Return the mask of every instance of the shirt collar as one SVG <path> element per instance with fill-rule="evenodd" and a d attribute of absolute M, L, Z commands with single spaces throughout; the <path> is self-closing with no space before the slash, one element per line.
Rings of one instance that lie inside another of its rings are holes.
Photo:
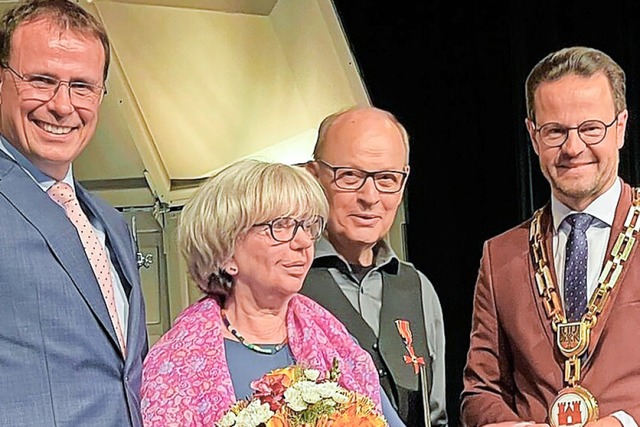
<path fill-rule="evenodd" d="M 386 241 L 382 240 L 377 243 L 374 247 L 374 264 L 375 268 L 387 268 L 389 272 L 397 273 L 398 267 L 400 261 L 396 254 L 391 247 Z M 348 266 L 348 262 L 343 256 L 339 254 L 327 238 L 324 236 L 315 242 L 315 255 L 314 259 L 321 262 L 321 264 L 325 265 L 327 261 L 335 261 L 340 260 L 342 264 L 346 267 Z"/>
<path fill-rule="evenodd" d="M 0 135 L 0 150 L 2 151 L 15 161 L 42 189 L 45 193 L 56 181 L 41 171 L 36 167 L 20 152 L 11 144 L 7 140 L 3 135 Z M 63 181 L 72 187 L 75 193 L 75 187 L 72 170 L 72 166 L 70 165 L 69 169 Z"/>
<path fill-rule="evenodd" d="M 608 190 L 593 201 L 583 212 L 591 215 L 603 223 L 610 227 L 612 226 L 619 198 L 620 198 L 622 187 L 619 177 Z M 554 224 L 554 230 L 557 233 L 560 226 L 566 217 L 576 212 L 562 203 L 552 194 L 551 199 L 551 208 Z"/>

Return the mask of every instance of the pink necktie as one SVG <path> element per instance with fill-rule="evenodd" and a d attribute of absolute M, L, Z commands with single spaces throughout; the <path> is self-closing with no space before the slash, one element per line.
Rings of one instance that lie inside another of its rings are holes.
<path fill-rule="evenodd" d="M 69 185 L 63 182 L 56 182 L 47 192 L 51 198 L 60 204 L 64 207 L 67 215 L 77 230 L 83 246 L 99 284 L 121 347 L 123 355 L 125 353 L 125 342 L 116 307 L 111 272 L 110 262 L 105 250 L 88 219 L 80 206 L 73 190 Z"/>

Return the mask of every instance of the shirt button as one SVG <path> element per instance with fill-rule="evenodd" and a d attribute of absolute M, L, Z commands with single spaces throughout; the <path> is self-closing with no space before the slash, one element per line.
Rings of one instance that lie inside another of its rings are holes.
<path fill-rule="evenodd" d="M 372 346 L 372 347 L 374 350 L 378 350 L 378 343 L 376 342 L 374 342 Z"/>
<path fill-rule="evenodd" d="M 379 376 L 381 377 L 385 377 L 387 376 L 387 372 L 383 369 L 379 369 L 378 372 Z"/>

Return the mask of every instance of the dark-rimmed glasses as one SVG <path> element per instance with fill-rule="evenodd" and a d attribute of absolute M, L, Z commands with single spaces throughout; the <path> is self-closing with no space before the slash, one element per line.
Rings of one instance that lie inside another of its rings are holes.
<path fill-rule="evenodd" d="M 352 191 L 356 191 L 362 188 L 366 182 L 367 178 L 371 177 L 377 190 L 382 193 L 398 193 L 403 187 L 404 182 L 407 176 L 407 172 L 401 171 L 384 170 L 376 171 L 367 171 L 355 168 L 334 166 L 322 160 L 319 159 L 315 161 L 330 169 L 333 173 L 333 179 L 336 186 L 340 189 Z"/>
<path fill-rule="evenodd" d="M 264 223 L 255 224 L 254 227 L 263 226 L 268 226 L 272 238 L 277 242 L 286 243 L 292 241 L 295 237 L 298 229 L 302 229 L 312 240 L 317 240 L 321 235 L 324 229 L 324 218 L 321 216 L 315 216 L 311 218 L 303 220 L 297 220 L 290 217 L 280 217 Z"/>
<path fill-rule="evenodd" d="M 576 130 L 580 139 L 587 145 L 594 145 L 603 141 L 606 136 L 608 128 L 618 121 L 618 114 L 611 123 L 607 124 L 599 120 L 594 119 L 585 121 L 574 127 L 568 127 L 558 123 L 547 123 L 534 130 L 540 135 L 540 141 L 545 145 L 549 147 L 560 147 L 567 141 L 570 130 Z M 534 122 L 534 128 L 536 126 Z"/>
<path fill-rule="evenodd" d="M 38 74 L 21 74 L 8 65 L 0 65 L 0 66 L 13 74 L 16 86 L 22 86 L 22 93 L 25 98 L 45 102 L 51 100 L 56 94 L 62 83 L 67 85 L 70 100 L 73 105 L 80 108 L 91 108 L 100 103 L 103 97 L 106 93 L 106 88 L 101 86 L 79 81 L 70 81 L 60 80 L 50 76 Z"/>

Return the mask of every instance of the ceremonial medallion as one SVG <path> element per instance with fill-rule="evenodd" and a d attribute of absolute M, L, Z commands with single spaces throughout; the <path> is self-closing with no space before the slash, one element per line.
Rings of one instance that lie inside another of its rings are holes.
<path fill-rule="evenodd" d="M 587 348 L 589 344 L 589 330 L 583 322 L 571 322 L 569 323 L 562 323 L 557 325 L 557 344 L 562 353 L 567 357 L 570 357 L 576 355 L 581 355 Z"/>
<path fill-rule="evenodd" d="M 586 389 L 580 386 L 581 378 L 581 357 L 589 347 L 591 330 L 595 327 L 598 319 L 608 301 L 612 290 L 621 276 L 622 271 L 634 245 L 638 240 L 636 236 L 640 230 L 640 188 L 635 188 L 633 202 L 624 224 L 625 229 L 621 231 L 599 274 L 597 285 L 588 302 L 586 311 L 579 322 L 568 322 L 557 287 L 554 282 L 550 262 L 554 258 L 547 253 L 541 220 L 544 208 L 540 208 L 535 212 L 530 225 L 529 235 L 531 259 L 535 272 L 535 281 L 546 312 L 551 321 L 551 326 L 556 335 L 556 344 L 562 355 L 566 357 L 564 364 L 564 382 L 568 385 L 560 391 L 550 406 L 548 414 L 550 427 L 583 427 L 588 423 L 597 420 L 599 415 L 598 403 L 593 395 Z"/>
<path fill-rule="evenodd" d="M 588 422 L 597 421 L 599 414 L 598 405 L 596 400 L 592 394 L 586 389 L 580 386 L 574 386 L 572 387 L 567 387 L 561 390 L 549 409 L 549 418 L 551 427 L 584 427 Z"/>

